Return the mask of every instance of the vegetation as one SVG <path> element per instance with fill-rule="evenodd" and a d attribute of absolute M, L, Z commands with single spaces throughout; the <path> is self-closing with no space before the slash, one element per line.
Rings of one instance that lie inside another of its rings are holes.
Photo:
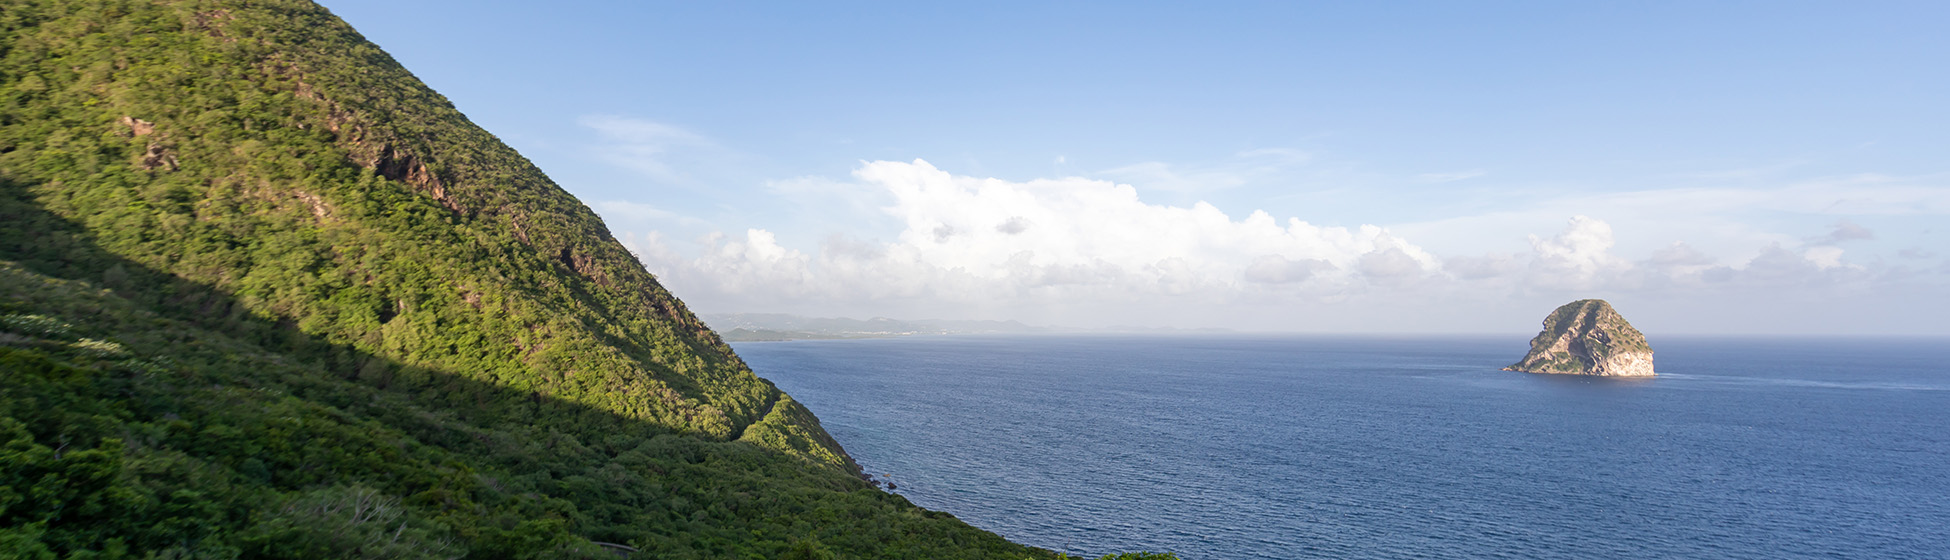
<path fill-rule="evenodd" d="M 757 376 L 614 241 L 595 215 L 327 11 L 304 0 L 0 0 L 0 551 L 24 558 L 602 558 L 633 549 L 655 558 L 1053 558 L 1059 555 L 1014 544 L 871 486 L 809 411 Z"/>
<path fill-rule="evenodd" d="M 1577 373 L 1587 372 L 1616 355 L 1626 353 L 1647 353 L 1651 350 L 1643 334 L 1631 325 L 1606 301 L 1599 299 L 1586 299 L 1571 302 L 1557 308 L 1545 319 L 1542 330 L 1531 342 L 1531 350 L 1521 361 L 1506 368 L 1519 371 Z"/>

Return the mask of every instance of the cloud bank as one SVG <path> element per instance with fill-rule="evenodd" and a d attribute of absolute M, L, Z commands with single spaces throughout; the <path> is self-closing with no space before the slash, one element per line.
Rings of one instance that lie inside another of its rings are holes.
<path fill-rule="evenodd" d="M 815 255 L 783 247 L 772 232 L 755 228 L 739 236 L 711 236 L 699 257 L 683 258 L 659 236 L 633 241 L 648 266 L 672 284 L 703 292 L 763 298 L 825 298 L 843 300 L 918 298 L 957 303 L 1010 302 L 1136 301 L 1164 295 L 1220 302 L 1248 294 L 1278 293 L 1301 299 L 1337 299 L 1355 293 L 1410 284 L 1441 270 L 1440 259 L 1377 226 L 1323 227 L 1294 218 L 1282 220 L 1258 211 L 1236 221 L 1208 203 L 1179 206 L 1146 204 L 1132 186 L 1079 177 L 1018 182 L 952 175 L 924 161 L 867 163 L 854 173 L 859 183 L 889 194 L 893 204 L 882 209 L 904 226 L 892 242 L 874 243 L 839 237 L 828 239 Z"/>
<path fill-rule="evenodd" d="M 1558 232 L 1529 236 L 1529 252 L 1439 256 L 1378 225 L 1326 226 L 1256 210 L 1238 219 L 1206 202 L 1177 206 L 1146 203 L 1131 185 L 1085 178 L 1040 179 L 1023 182 L 955 175 L 920 160 L 866 162 L 853 173 L 854 185 L 887 203 L 876 210 L 899 225 L 891 240 L 866 240 L 837 234 L 803 252 L 766 229 L 705 236 L 694 247 L 656 233 L 623 236 L 652 272 L 700 309 L 926 317 L 998 317 L 1110 324 L 1226 324 L 1250 328 L 1321 327 L 1320 321 L 1356 321 L 1393 308 L 1396 318 L 1448 313 L 1452 322 L 1514 302 L 1535 303 L 1598 295 L 1664 294 L 1667 299 L 1745 297 L 1764 292 L 1825 298 L 1873 292 L 1902 282 L 1905 269 L 1853 264 L 1840 245 L 1874 238 L 1873 231 L 1844 219 L 1822 236 L 1753 248 L 1750 258 L 1722 259 L 1679 241 L 1636 259 L 1617 254 L 1613 226 L 1590 216 L 1570 216 Z M 598 205 L 608 211 L 647 211 L 636 207 Z"/>

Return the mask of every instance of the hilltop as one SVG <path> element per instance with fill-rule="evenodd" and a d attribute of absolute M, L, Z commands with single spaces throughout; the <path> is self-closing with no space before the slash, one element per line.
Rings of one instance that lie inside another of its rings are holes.
<path fill-rule="evenodd" d="M 1635 328 L 1605 300 L 1587 299 L 1572 302 L 1559 307 L 1545 318 L 1542 331 L 1531 341 L 1531 349 L 1521 361 L 1503 369 L 1533 373 L 1574 374 L 1605 376 L 1640 377 L 1654 376 L 1652 351 L 1643 334 Z"/>

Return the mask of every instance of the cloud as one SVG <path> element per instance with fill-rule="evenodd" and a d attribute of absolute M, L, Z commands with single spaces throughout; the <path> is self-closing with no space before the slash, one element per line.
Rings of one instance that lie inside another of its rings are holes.
<path fill-rule="evenodd" d="M 1676 269 L 1700 266 L 1709 266 L 1717 263 L 1717 260 L 1703 253 L 1684 242 L 1677 241 L 1655 252 L 1646 262 L 1654 267 L 1664 269 Z"/>
<path fill-rule="evenodd" d="M 1274 289 L 1299 298 L 1330 298 L 1375 287 L 1402 286 L 1439 273 L 1442 264 L 1434 256 L 1378 227 L 1321 227 L 1293 218 L 1279 220 L 1261 211 L 1236 220 L 1208 203 L 1179 206 L 1147 204 L 1130 185 L 1080 178 L 1011 181 L 952 175 L 922 160 L 867 162 L 854 173 L 860 184 L 882 190 L 888 203 L 879 210 L 902 225 L 892 242 L 869 242 L 836 236 L 811 255 L 785 247 L 766 229 L 750 229 L 742 237 L 712 236 L 699 240 L 702 250 L 696 258 L 682 258 L 660 237 L 646 238 L 635 247 L 648 266 L 688 297 L 822 298 L 849 301 L 912 297 L 957 302 L 1116 302 L 1165 295 L 1225 302 Z"/>
<path fill-rule="evenodd" d="M 1312 156 L 1304 151 L 1282 148 L 1263 148 L 1239 152 L 1220 161 L 1194 165 L 1174 165 L 1161 162 L 1144 162 L 1101 171 L 1097 174 L 1138 184 L 1148 189 L 1193 193 L 1238 187 L 1272 176 L 1312 161 Z"/>
<path fill-rule="evenodd" d="M 1698 285 L 1703 282 L 1704 275 L 1715 268 L 1721 266 L 1719 259 L 1709 255 L 1684 242 L 1676 241 L 1653 252 L 1649 258 L 1639 261 L 1636 265 L 1651 282 L 1653 287 L 1680 285 Z"/>
<path fill-rule="evenodd" d="M 1424 173 L 1415 176 L 1416 181 L 1424 183 L 1443 183 L 1459 181 L 1481 177 L 1487 175 L 1487 172 L 1483 170 L 1470 170 L 1463 171 L 1440 173 Z"/>
<path fill-rule="evenodd" d="M 709 139 L 676 126 L 648 120 L 610 115 L 590 115 L 579 118 L 578 123 L 597 132 L 602 143 L 592 148 L 593 155 L 609 163 L 632 170 L 659 183 L 680 185 L 690 183 L 688 175 L 678 169 L 695 169 L 699 160 L 727 158 L 729 152 Z"/>
<path fill-rule="evenodd" d="M 601 216 L 611 221 L 698 223 L 702 221 L 696 218 L 680 214 L 651 205 L 623 200 L 607 200 L 594 203 L 594 208 Z"/>
<path fill-rule="evenodd" d="M 1466 256 L 1451 257 L 1444 260 L 1444 269 L 1456 278 L 1467 280 L 1482 280 L 1507 276 L 1521 271 L 1524 266 L 1516 255 L 1504 253 L 1491 253 L 1480 257 Z"/>
<path fill-rule="evenodd" d="M 1843 249 L 1830 246 L 1820 246 L 1798 251 L 1775 244 L 1767 247 L 1739 269 L 1721 269 L 1717 279 L 1721 281 L 1743 281 L 1747 284 L 1765 286 L 1838 284 L 1861 279 L 1866 271 L 1863 267 L 1841 263 Z"/>
<path fill-rule="evenodd" d="M 1894 177 L 1874 174 L 1812 179 L 1764 188 L 1695 187 L 1566 194 L 1546 189 L 1520 190 L 1503 187 L 1470 192 L 1469 198 L 1454 203 L 1455 208 L 1485 208 L 1481 213 L 1438 215 L 1426 221 L 1388 224 L 1391 230 L 1424 244 L 1429 250 L 1447 254 L 1466 254 L 1492 247 L 1506 251 L 1517 249 L 1505 240 L 1520 240 L 1540 223 L 1555 222 L 1572 215 L 1601 215 L 1612 225 L 1633 234 L 1618 238 L 1619 249 L 1641 254 L 1680 239 L 1712 255 L 1749 257 L 1768 242 L 1789 245 L 1807 242 L 1832 243 L 1838 240 L 1806 237 L 1811 220 L 1831 227 L 1843 218 L 1868 228 L 1902 217 L 1950 215 L 1950 184 L 1941 176 Z M 1883 231 L 1873 231 L 1879 241 L 1884 240 Z"/>
<path fill-rule="evenodd" d="M 1847 241 L 1870 240 L 1875 238 L 1874 232 L 1845 218 L 1836 223 L 1828 235 L 1808 239 L 1809 244 L 1834 244 Z"/>
<path fill-rule="evenodd" d="M 1233 156 L 1236 161 L 1242 161 L 1264 166 L 1275 166 L 1298 165 L 1310 162 L 1314 158 L 1310 153 L 1300 150 L 1285 148 L 1261 148 L 1239 152 Z"/>
<path fill-rule="evenodd" d="M 1586 216 L 1573 216 L 1560 232 L 1547 237 L 1530 234 L 1531 252 L 1519 255 L 1493 253 L 1479 257 L 1461 256 L 1444 259 L 1443 270 L 1450 278 L 1489 287 L 1501 287 L 1533 293 L 1570 294 L 1600 293 L 1712 293 L 1774 289 L 1784 286 L 1839 286 L 1876 279 L 1876 273 L 1863 266 L 1844 261 L 1845 250 L 1828 244 L 1792 248 L 1777 242 L 1761 246 L 1752 257 L 1729 264 L 1684 242 L 1674 242 L 1651 252 L 1645 259 L 1631 260 L 1615 253 L 1615 230 L 1607 222 Z"/>
<path fill-rule="evenodd" d="M 1771 200 L 1755 201 L 1762 208 L 1818 214 L 1845 215 L 1950 215 L 1950 188 L 1942 185 L 1942 177 L 1913 178 L 1871 174 L 1824 178 L 1803 182 L 1777 192 Z"/>
<path fill-rule="evenodd" d="M 1886 215 L 1950 215 L 1950 186 L 1945 186 L 1941 176 L 1903 177 L 1874 174 L 1858 174 L 1810 179 L 1770 188 L 1676 188 L 1618 192 L 1559 200 L 1556 204 L 1603 205 L 1598 207 L 1661 208 L 1666 210 L 1683 209 L 1690 212 L 1741 211 L 1764 210 L 1805 214 L 1849 216 Z"/>
<path fill-rule="evenodd" d="M 1612 228 L 1606 222 L 1580 215 L 1572 218 L 1565 230 L 1549 238 L 1542 238 L 1535 235 L 1528 236 L 1536 256 L 1530 264 L 1531 274 L 1529 280 L 1533 285 L 1547 289 L 1588 290 L 1609 287 L 1633 266 L 1630 262 L 1609 252 L 1615 244 Z"/>
<path fill-rule="evenodd" d="M 1291 260 L 1281 255 L 1261 255 L 1245 268 L 1243 275 L 1246 281 L 1267 284 L 1285 284 L 1303 282 L 1313 277 L 1316 273 L 1336 270 L 1336 266 L 1326 260 L 1314 259 Z"/>
<path fill-rule="evenodd" d="M 1006 234 L 1013 235 L 1022 233 L 1028 230 L 1031 225 L 1030 221 L 1020 216 L 1012 216 L 1007 220 L 996 226 L 996 231 Z"/>
<path fill-rule="evenodd" d="M 1427 275 L 1432 270 L 1423 261 L 1399 247 L 1390 247 L 1362 254 L 1357 262 L 1358 269 L 1363 276 L 1373 283 L 1388 286 L 1401 286 L 1411 284 Z"/>
<path fill-rule="evenodd" d="M 862 162 L 850 180 L 800 179 L 772 184 L 778 194 L 846 201 L 838 206 L 865 210 L 869 216 L 839 211 L 834 234 L 813 243 L 759 227 L 680 242 L 658 234 L 622 236 L 653 273 L 696 308 L 874 316 L 1015 318 L 1033 322 L 1260 326 L 1362 324 L 1382 331 L 1410 323 L 1432 329 L 1478 324 L 1485 317 L 1589 296 L 1663 302 L 1676 312 L 1725 301 L 1787 301 L 1846 310 L 1841 302 L 1888 293 L 1937 293 L 1950 276 L 1918 268 L 1854 262 L 1839 243 L 1875 235 L 1852 221 L 1836 221 L 1827 235 L 1806 244 L 1784 234 L 1705 247 L 1690 239 L 1621 252 L 1619 236 L 1679 236 L 1675 231 L 1642 224 L 1627 227 L 1575 213 L 1556 232 L 1510 234 L 1510 243 L 1529 242 L 1525 250 L 1439 257 L 1386 227 L 1330 227 L 1255 210 L 1236 217 L 1209 203 L 1151 204 L 1130 184 L 1080 177 L 1018 181 L 951 174 L 922 160 Z M 665 216 L 657 207 L 605 202 L 598 205 L 607 215 Z M 1449 312 L 1446 322 L 1420 317 Z M 1918 249 L 1905 258 L 1934 258 Z"/>

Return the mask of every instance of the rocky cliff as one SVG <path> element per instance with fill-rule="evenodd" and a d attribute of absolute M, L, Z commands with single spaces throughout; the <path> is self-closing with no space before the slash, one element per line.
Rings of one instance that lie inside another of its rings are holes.
<path fill-rule="evenodd" d="M 1567 303 L 1553 311 L 1543 322 L 1543 329 L 1531 342 L 1531 351 L 1520 361 L 1504 370 L 1538 373 L 1633 377 L 1654 377 L 1653 352 L 1642 333 L 1627 322 L 1606 300 L 1588 299 Z"/>

